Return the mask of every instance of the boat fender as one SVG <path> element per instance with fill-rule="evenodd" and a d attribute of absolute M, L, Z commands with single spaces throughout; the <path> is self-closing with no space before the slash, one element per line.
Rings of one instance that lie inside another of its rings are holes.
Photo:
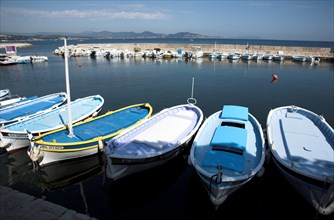
<path fill-rule="evenodd" d="M 105 141 L 101 140 L 99 140 L 98 143 L 98 147 L 99 151 L 102 151 L 105 146 L 107 145 Z"/>

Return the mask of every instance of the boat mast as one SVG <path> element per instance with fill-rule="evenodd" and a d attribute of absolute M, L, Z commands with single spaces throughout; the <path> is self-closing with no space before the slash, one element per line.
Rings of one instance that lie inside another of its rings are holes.
<path fill-rule="evenodd" d="M 192 85 L 191 98 L 189 98 L 187 99 L 187 103 L 191 105 L 196 105 L 197 101 L 194 97 L 193 99 L 194 87 L 194 76 L 192 79 Z"/>
<path fill-rule="evenodd" d="M 68 113 L 68 125 L 69 137 L 73 137 L 74 136 L 73 132 L 72 121 L 71 104 L 70 86 L 69 79 L 68 59 L 68 51 L 66 38 L 64 38 L 64 45 L 65 55 L 64 53 L 65 59 L 65 67 L 66 85 L 67 95 Z"/>

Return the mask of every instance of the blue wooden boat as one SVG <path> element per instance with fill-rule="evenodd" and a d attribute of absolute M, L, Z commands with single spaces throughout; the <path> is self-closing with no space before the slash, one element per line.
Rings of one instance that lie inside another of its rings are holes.
<path fill-rule="evenodd" d="M 204 117 L 200 108 L 192 104 L 183 104 L 164 109 L 136 126 L 111 139 L 107 146 L 103 150 L 107 160 L 106 176 L 111 179 L 114 180 L 161 165 L 174 158 L 183 151 L 198 130 L 203 121 Z"/>
<path fill-rule="evenodd" d="M 261 176 L 264 170 L 263 167 L 266 153 L 264 136 L 261 126 L 255 117 L 249 113 L 247 107 L 232 105 L 224 105 L 222 110 L 215 113 L 207 118 L 199 130 L 195 137 L 190 151 L 189 160 L 189 164 L 193 166 L 197 174 L 200 178 L 209 194 L 211 201 L 217 209 L 226 199 L 229 195 L 237 190 L 257 175 Z"/>
<path fill-rule="evenodd" d="M 4 126 L 5 125 L 18 121 L 22 120 L 38 115 L 55 108 L 63 104 L 67 99 L 67 94 L 64 92 L 60 92 L 33 99 L 26 102 L 22 102 L 14 106 L 8 107 L 9 108 L 0 109 L 0 125 Z"/>
<path fill-rule="evenodd" d="M 52 110 L 24 120 L 9 124 L 3 127 L 0 131 L 0 147 L 4 147 L 8 152 L 29 146 L 30 144 L 26 130 L 28 130 L 33 136 L 37 136 L 43 133 L 57 129 L 68 125 L 69 120 L 68 115 L 68 105 L 63 105 L 59 107 Z M 92 116 L 96 116 L 102 108 L 104 103 L 104 99 L 99 95 L 98 95 L 81 98 L 71 102 L 72 112 L 72 117 L 73 123 L 79 122 Z"/>
<path fill-rule="evenodd" d="M 73 125 L 73 133 L 66 127 L 45 133 L 35 138 L 31 136 L 30 137 L 32 141 L 31 145 L 28 149 L 28 154 L 32 161 L 36 161 L 41 166 L 54 162 L 78 158 L 95 154 L 97 154 L 103 146 L 103 143 L 108 141 L 113 137 L 121 133 L 125 129 L 135 125 L 152 114 L 152 106 L 148 103 L 142 103 L 125 107 L 114 111 L 110 111 L 102 115 L 79 122 Z"/>
<path fill-rule="evenodd" d="M 285 178 L 315 209 L 319 213 L 325 215 L 331 215 L 334 211 L 334 130 L 326 121 L 324 117 L 304 108 L 292 105 L 279 107 L 271 110 L 268 115 L 266 129 L 269 148 L 271 152 L 272 160 L 280 172 Z"/>
<path fill-rule="evenodd" d="M 26 101 L 32 100 L 38 98 L 38 96 L 22 97 L 18 95 L 10 95 L 0 101 L 0 109 L 2 109 L 13 106 Z"/>

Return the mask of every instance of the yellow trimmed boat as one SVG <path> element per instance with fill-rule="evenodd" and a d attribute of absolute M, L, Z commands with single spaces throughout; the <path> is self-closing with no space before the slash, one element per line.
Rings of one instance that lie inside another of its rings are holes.
<path fill-rule="evenodd" d="M 94 118 L 90 118 L 86 120 L 73 125 L 73 133 L 71 133 L 67 126 L 41 135 L 35 138 L 35 140 L 31 134 L 31 145 L 28 150 L 28 154 L 32 161 L 37 162 L 40 166 L 55 162 L 78 158 L 96 154 L 103 148 L 103 143 L 107 142 L 113 137 L 121 133 L 125 129 L 129 128 L 139 123 L 143 120 L 151 116 L 153 110 L 151 105 L 148 103 L 142 103 L 125 107 L 114 111 L 110 111 L 100 116 Z"/>

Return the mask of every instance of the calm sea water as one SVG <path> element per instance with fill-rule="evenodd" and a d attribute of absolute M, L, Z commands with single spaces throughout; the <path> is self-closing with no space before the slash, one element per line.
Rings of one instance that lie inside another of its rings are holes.
<path fill-rule="evenodd" d="M 238 218 L 269 219 L 275 217 L 284 218 L 292 212 L 304 219 L 328 219 L 333 216 L 317 216 L 316 211 L 302 199 L 279 174 L 270 161 L 265 165 L 266 171 L 262 177 L 254 179 L 232 195 L 227 200 L 216 212 L 213 208 L 203 187 L 194 174 L 194 170 L 187 165 L 187 152 L 166 165 L 113 182 L 108 181 L 104 175 L 104 157 L 94 157 L 68 163 L 52 165 L 35 172 L 24 150 L 12 154 L 0 153 L 0 184 L 8 186 L 99 219 L 129 219 L 138 217 L 148 219 L 194 219 L 201 215 L 207 216 L 207 219 L 230 219 Z M 187 62 L 181 59 L 163 60 L 137 59 L 69 58 L 69 64 L 71 95 L 71 100 L 99 93 L 106 99 L 102 112 L 138 103 L 149 102 L 156 113 L 164 108 L 184 103 L 191 96 L 192 78 L 195 82 L 193 95 L 206 117 L 222 108 L 223 104 L 234 104 L 248 106 L 250 111 L 265 128 L 266 117 L 270 109 L 284 105 L 295 105 L 306 108 L 324 116 L 331 126 L 334 127 L 334 63 L 322 62 L 318 65 L 302 64 L 289 61 L 279 62 L 237 62 L 203 59 Z M 9 66 L 0 66 L 0 89 L 9 88 L 13 94 L 18 94 L 22 96 L 43 95 L 66 90 L 64 64 L 64 58 L 52 54 L 55 48 L 63 45 L 63 41 L 32 41 L 33 48 L 18 48 L 18 55 L 44 55 L 49 57 L 48 63 L 24 64 Z M 258 44 L 330 47 L 330 42 L 283 42 L 263 41 Z M 68 44 L 87 43 L 104 43 L 108 41 L 72 41 L 68 40 Z M 280 78 L 275 83 L 271 83 L 273 72 Z M 234 40 L 236 44 L 245 44 L 240 40 Z M 213 42 L 208 40 L 197 43 Z M 247 41 L 252 44 L 258 43 Z"/>

